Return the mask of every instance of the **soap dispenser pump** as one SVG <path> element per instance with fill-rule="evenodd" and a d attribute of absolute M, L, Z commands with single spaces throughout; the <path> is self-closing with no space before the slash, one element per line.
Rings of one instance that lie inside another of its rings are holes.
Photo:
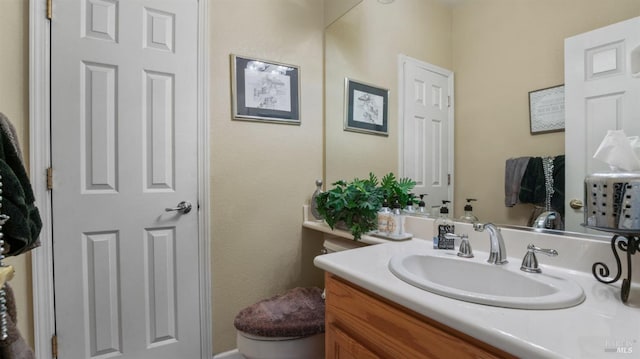
<path fill-rule="evenodd" d="M 476 199 L 472 198 L 468 198 L 466 199 L 467 203 L 464 207 L 464 212 L 463 216 L 460 217 L 460 221 L 470 223 L 475 223 L 479 221 L 477 217 L 472 213 L 473 208 L 471 204 L 472 201 L 477 201 Z"/>
<path fill-rule="evenodd" d="M 420 200 L 418 204 L 418 207 L 414 214 L 416 216 L 424 217 L 428 217 L 430 216 L 429 212 L 426 207 L 426 202 L 425 204 L 424 197 L 428 194 L 419 194 Z"/>
<path fill-rule="evenodd" d="M 414 205 L 414 195 L 413 193 L 409 193 L 408 195 L 409 197 L 406 204 L 405 208 L 403 210 L 404 214 L 407 215 L 414 215 L 416 211 Z"/>
<path fill-rule="evenodd" d="M 439 217 L 435 220 L 433 226 L 434 226 L 433 247 L 437 249 L 454 249 L 454 240 L 451 238 L 447 238 L 445 234 L 451 233 L 451 234 L 455 233 L 455 227 L 453 221 L 449 217 L 449 210 L 447 204 L 451 202 L 447 200 L 443 200 L 442 205 L 440 209 L 440 213 Z"/>

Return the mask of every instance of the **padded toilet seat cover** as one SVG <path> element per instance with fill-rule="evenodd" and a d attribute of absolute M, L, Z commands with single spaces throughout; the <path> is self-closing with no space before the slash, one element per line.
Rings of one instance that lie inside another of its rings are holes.
<path fill-rule="evenodd" d="M 240 311 L 233 322 L 237 330 L 262 337 L 297 337 L 313 335 L 324 332 L 325 305 L 320 288 L 306 288 L 298 287 L 276 296 L 256 303 Z"/>

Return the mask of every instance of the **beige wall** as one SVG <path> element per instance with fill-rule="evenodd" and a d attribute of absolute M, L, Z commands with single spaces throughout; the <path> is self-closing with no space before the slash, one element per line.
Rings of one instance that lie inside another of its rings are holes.
<path fill-rule="evenodd" d="M 322 177 L 322 64 L 323 10 L 321 1 L 313 0 L 288 1 L 284 0 L 219 0 L 210 2 L 211 110 L 211 152 L 213 312 L 214 352 L 220 352 L 235 348 L 234 316 L 243 307 L 294 286 L 322 285 L 322 272 L 314 267 L 311 261 L 321 248 L 321 238 L 315 233 L 301 229 L 302 205 L 307 202 L 315 187 L 314 180 Z M 229 53 L 242 54 L 301 66 L 301 126 L 294 126 L 231 121 Z M 24 148 L 28 147 L 28 2 L 24 0 L 0 0 L 0 43 L 4 53 L 0 58 L 0 108 L 16 125 Z M 29 343 L 33 346 L 33 330 L 30 255 L 7 260 L 16 267 L 16 276 L 12 281 L 18 304 L 20 328 Z"/>
<path fill-rule="evenodd" d="M 0 0 L 0 48 L 2 52 L 0 56 L 0 111 L 7 116 L 16 128 L 25 159 L 28 161 L 28 121 L 28 104 L 28 0 Z M 18 327 L 26 341 L 33 347 L 32 291 L 31 286 L 31 258 L 29 253 L 15 257 L 7 258 L 4 262 L 14 266 L 16 273 L 14 278 L 10 283 L 14 291 L 18 314 Z M 28 162 L 24 164 L 28 170 Z"/>
<path fill-rule="evenodd" d="M 384 5 L 374 0 L 365 0 L 327 28 L 325 41 L 326 75 L 325 82 L 326 180 L 328 185 L 340 179 L 349 180 L 355 177 L 363 178 L 373 171 L 379 178 L 389 172 L 398 172 L 398 95 L 397 90 L 398 64 L 398 54 L 402 54 L 446 68 L 451 68 L 451 10 L 436 0 L 409 0 L 397 1 L 390 5 Z M 390 90 L 388 118 L 388 137 L 344 131 L 344 81 L 345 77 Z"/>
<path fill-rule="evenodd" d="M 465 2 L 453 9 L 453 69 L 455 73 L 455 170 L 456 176 L 455 185 L 456 217 L 461 215 L 465 196 L 479 199 L 473 210 L 481 220 L 490 220 L 500 223 L 526 224 L 532 205 L 520 204 L 510 210 L 504 206 L 504 166 L 507 158 L 523 156 L 540 156 L 564 154 L 564 132 L 531 136 L 529 132 L 528 91 L 564 84 L 564 38 L 626 19 L 640 15 L 640 1 L 636 0 L 484 0 Z"/>
<path fill-rule="evenodd" d="M 336 20 L 350 9 L 362 1 L 363 0 L 324 0 L 324 23 L 325 27 L 329 25 Z"/>
<path fill-rule="evenodd" d="M 214 352 L 220 352 L 235 348 L 235 330 L 232 325 L 234 317 L 243 307 L 295 286 L 322 285 L 322 272 L 313 267 L 312 260 L 321 248 L 321 240 L 316 234 L 301 230 L 302 204 L 306 203 L 315 188 L 315 178 L 322 178 L 323 60 L 323 2 L 315 0 L 219 0 L 211 2 L 211 153 L 213 305 L 213 324 Z M 301 126 L 235 121 L 231 121 L 229 57 L 231 53 L 298 65 L 300 69 L 301 89 Z"/>
<path fill-rule="evenodd" d="M 235 347 L 234 315 L 245 306 L 297 285 L 321 285 L 321 272 L 312 266 L 312 258 L 320 250 L 321 240 L 317 234 L 301 229 L 301 205 L 307 202 L 314 187 L 314 180 L 322 176 L 323 91 L 322 46 L 323 27 L 322 2 L 315 0 L 218 0 L 210 2 L 211 50 L 211 165 L 213 325 L 214 352 L 222 352 Z M 425 52 L 403 51 L 408 55 L 456 71 L 456 143 L 457 199 L 472 194 L 481 200 L 476 207 L 481 218 L 491 215 L 512 219 L 503 206 L 487 207 L 490 202 L 500 202 L 504 160 L 510 156 L 544 154 L 563 151 L 563 133 L 532 136 L 528 134 L 527 91 L 562 83 L 562 38 L 640 14 L 638 0 L 617 0 L 614 10 L 606 0 L 566 0 L 562 3 L 579 4 L 580 13 L 589 17 L 589 21 L 577 23 L 540 13 L 569 12 L 569 7 L 556 8 L 556 0 L 538 1 L 488 0 L 489 8 L 480 8 L 473 2 L 454 9 L 452 21 L 447 9 L 435 6 L 428 14 L 432 28 L 426 34 L 444 31 L 444 38 L 430 41 L 411 41 L 432 44 Z M 301 74 L 301 126 L 293 126 L 231 121 L 229 58 L 230 52 L 299 65 Z M 0 61 L 0 108 L 16 125 L 24 149 L 28 148 L 28 9 L 26 0 L 0 0 L 0 41 L 3 51 Z M 29 343 L 33 343 L 30 256 L 10 259 L 18 271 L 12 281 L 18 300 L 20 328 Z M 396 81 L 395 57 L 381 61 L 395 64 L 386 73 Z M 498 118 L 498 125 L 483 127 L 492 118 Z M 448 20 L 453 22 L 453 33 L 446 30 Z M 511 146 L 512 150 L 500 152 L 502 146 Z M 394 164 L 397 144 L 392 143 Z M 381 80 L 383 86 L 394 83 L 389 80 Z M 395 122 L 396 110 L 389 112 Z M 389 96 L 395 104 L 397 94 Z M 506 31 L 509 24 L 517 27 Z M 492 136 L 497 130 L 502 136 Z M 414 0 L 405 3 L 419 4 Z"/>

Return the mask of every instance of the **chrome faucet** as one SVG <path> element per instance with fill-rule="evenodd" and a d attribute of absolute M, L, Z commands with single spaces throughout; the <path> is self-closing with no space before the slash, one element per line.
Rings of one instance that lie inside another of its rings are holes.
<path fill-rule="evenodd" d="M 481 224 L 483 223 L 474 223 L 474 231 L 482 232 L 486 230 L 489 232 L 490 240 L 490 254 L 489 258 L 487 262 L 498 265 L 507 263 L 507 255 L 505 246 L 504 241 L 499 228 L 495 225 L 491 223 Z"/>

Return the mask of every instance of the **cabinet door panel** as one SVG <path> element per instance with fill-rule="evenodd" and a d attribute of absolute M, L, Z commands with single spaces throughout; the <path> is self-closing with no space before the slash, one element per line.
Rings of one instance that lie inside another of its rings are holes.
<path fill-rule="evenodd" d="M 380 357 L 373 353 L 343 331 L 331 324 L 326 331 L 326 339 L 327 343 L 326 354 L 326 359 L 379 359 Z"/>

